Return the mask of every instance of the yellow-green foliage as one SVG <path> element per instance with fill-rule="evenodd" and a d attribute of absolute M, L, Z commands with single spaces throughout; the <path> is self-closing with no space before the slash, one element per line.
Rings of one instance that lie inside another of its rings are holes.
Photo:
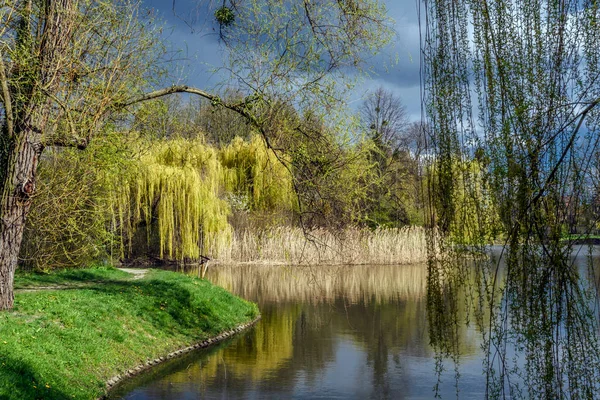
<path fill-rule="evenodd" d="M 486 174 L 480 163 L 476 160 L 464 161 L 452 160 L 451 165 L 452 178 L 451 193 L 444 193 L 440 195 L 451 197 L 454 209 L 449 227 L 449 232 L 454 243 L 470 245 L 477 244 L 483 240 L 486 244 L 492 241 L 500 234 L 502 229 L 498 208 L 492 195 L 490 185 L 486 178 Z M 439 188 L 439 178 L 437 172 L 430 172 L 436 170 L 435 165 L 428 174 L 428 179 L 433 179 L 435 185 Z"/>
<path fill-rule="evenodd" d="M 228 222 L 230 208 L 225 199 L 229 193 L 241 195 L 249 200 L 248 206 L 256 211 L 294 210 L 296 202 L 290 173 L 264 144 L 259 136 L 254 136 L 248 141 L 237 138 L 228 146 L 220 151 L 198 139 L 176 139 L 151 142 L 148 149 L 139 159 L 138 171 L 134 179 L 115 193 L 114 224 L 123 228 L 123 237 L 128 236 L 130 244 L 136 230 L 142 225 L 146 226 L 149 244 L 152 237 L 158 237 L 159 257 L 176 260 L 197 259 L 201 252 L 216 257 L 231 245 L 232 229 Z"/>
<path fill-rule="evenodd" d="M 466 244 L 475 244 L 481 238 L 488 242 L 494 239 L 499 233 L 501 224 L 497 207 L 490 192 L 490 186 L 486 179 L 484 170 L 476 159 L 468 162 L 452 164 L 455 170 L 455 185 L 456 215 L 451 226 L 451 230 L 457 242 L 462 242 Z"/>
<path fill-rule="evenodd" d="M 134 169 L 131 161 L 127 137 L 107 129 L 96 138 L 85 151 L 57 148 L 46 151 L 40 162 L 37 178 L 37 188 L 32 207 L 27 219 L 20 254 L 20 265 L 28 269 L 45 270 L 86 266 L 95 261 L 110 258 L 114 236 L 109 228 L 113 218 L 113 226 L 119 226 L 117 220 L 124 221 L 111 212 L 115 189 L 119 188 L 118 180 L 127 180 Z"/>
<path fill-rule="evenodd" d="M 291 174 L 277 158 L 272 150 L 268 149 L 260 136 L 254 134 L 248 142 L 237 137 L 226 147 L 220 151 L 219 157 L 224 169 L 224 178 L 225 190 L 232 193 L 246 195 L 251 202 L 251 208 L 255 210 L 296 210 L 296 197 L 294 193 Z"/>
<path fill-rule="evenodd" d="M 157 229 L 160 245 L 160 257 L 181 260 L 188 258 L 194 259 L 199 257 L 201 251 L 207 251 L 230 241 L 231 228 L 227 221 L 229 210 L 227 203 L 219 198 L 223 172 L 215 149 L 206 145 L 200 140 L 175 139 L 167 141 L 154 142 L 147 153 L 140 158 L 140 171 L 116 204 L 127 204 L 131 206 L 132 225 L 131 234 L 137 223 L 144 221 L 150 235 L 150 229 Z M 123 215 L 123 210 L 117 210 L 117 215 Z M 156 226 L 151 222 L 154 217 L 157 221 Z"/>

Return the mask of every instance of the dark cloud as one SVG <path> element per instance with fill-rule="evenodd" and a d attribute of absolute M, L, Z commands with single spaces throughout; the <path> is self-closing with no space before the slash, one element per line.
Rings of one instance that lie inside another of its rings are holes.
<path fill-rule="evenodd" d="M 419 61 L 418 54 L 414 55 L 409 53 L 407 54 L 399 54 L 394 57 L 398 59 L 392 62 L 391 63 L 390 57 L 384 56 L 379 56 L 372 60 L 373 66 L 373 70 L 372 79 L 385 81 L 402 88 L 412 87 L 419 82 Z"/>
<path fill-rule="evenodd" d="M 213 29 L 212 15 L 204 8 L 197 6 L 208 3 L 194 0 L 176 0 L 174 11 L 172 1 L 158 0 L 144 0 L 144 6 L 155 10 L 158 17 L 165 21 L 164 37 L 177 59 L 177 68 L 172 75 L 181 83 L 209 89 L 223 83 L 223 76 L 215 75 L 213 70 L 222 65 L 223 53 L 218 41 L 218 34 Z M 386 0 L 389 16 L 395 20 L 396 36 L 392 44 L 382 53 L 368 60 L 372 75 L 361 84 L 352 100 L 352 106 L 360 103 L 366 92 L 381 86 L 391 90 L 401 97 L 413 119 L 418 119 L 420 115 L 419 82 L 419 28 L 417 14 L 418 0 Z"/>
<path fill-rule="evenodd" d="M 375 58 L 374 62 L 374 66 L 379 78 L 390 82 L 400 87 L 411 87 L 419 83 L 419 59 L 420 55 L 419 28 L 416 10 L 414 8 L 414 2 L 410 1 L 402 1 L 394 4 L 389 10 L 390 16 L 395 19 L 396 36 L 391 46 Z M 397 63 L 391 64 L 385 62 L 392 58 Z M 413 4 L 412 8 L 407 6 L 407 3 Z"/>
<path fill-rule="evenodd" d="M 412 0 L 386 0 L 389 16 L 395 20 L 396 37 L 392 44 L 383 52 L 369 61 L 373 72 L 370 78 L 365 80 L 356 91 L 357 95 L 352 102 L 353 107 L 361 103 L 368 94 L 380 87 L 390 90 L 401 99 L 407 108 L 410 119 L 416 121 L 421 119 L 420 82 L 419 78 L 420 62 L 420 47 L 418 15 L 417 11 L 418 1 Z"/>
<path fill-rule="evenodd" d="M 173 1 L 157 0 L 143 0 L 143 6 L 152 11 L 163 25 L 163 40 L 169 52 L 169 56 L 176 61 L 169 78 L 178 80 L 171 83 L 182 83 L 206 89 L 210 89 L 221 83 L 222 78 L 215 75 L 214 70 L 223 64 L 223 51 L 218 41 L 218 34 L 213 28 L 206 7 L 202 8 L 198 5 L 206 4 L 206 2 L 191 0 L 177 0 Z"/>

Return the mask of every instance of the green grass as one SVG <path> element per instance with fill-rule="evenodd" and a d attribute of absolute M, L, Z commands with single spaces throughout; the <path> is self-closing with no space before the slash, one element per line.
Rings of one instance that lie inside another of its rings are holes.
<path fill-rule="evenodd" d="M 15 279 L 20 287 L 88 284 L 90 286 L 16 293 L 14 310 L 0 313 L 0 399 L 94 399 L 105 393 L 105 383 L 109 378 L 134 366 L 253 319 L 258 313 L 257 307 L 205 281 L 170 272 L 153 270 L 143 279 L 132 280 L 130 275 L 112 268 L 101 268 L 67 271 L 46 275 L 20 274 Z"/>
<path fill-rule="evenodd" d="M 563 241 L 564 240 L 571 240 L 590 239 L 600 239 L 600 235 L 592 234 L 567 234 L 562 236 Z"/>
<path fill-rule="evenodd" d="M 71 269 L 55 271 L 50 273 L 44 273 L 26 272 L 18 270 L 15 276 L 15 280 L 14 285 L 15 289 L 30 288 L 49 286 L 78 285 L 86 285 L 113 279 L 114 280 L 131 278 L 132 275 L 112 267 L 104 267 L 100 266 L 98 267 L 83 269 Z"/>

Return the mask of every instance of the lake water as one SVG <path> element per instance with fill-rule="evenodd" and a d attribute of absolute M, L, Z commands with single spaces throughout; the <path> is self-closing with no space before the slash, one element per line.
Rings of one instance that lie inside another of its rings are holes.
<path fill-rule="evenodd" d="M 130 382 L 114 394 L 114 398 L 137 399 L 267 399 L 432 399 L 437 379 L 434 353 L 429 344 L 426 310 L 426 265 L 409 265 L 405 266 L 300 267 L 260 266 L 216 266 L 209 270 L 208 279 L 242 297 L 258 303 L 263 317 L 255 327 L 213 349 L 197 352 L 159 367 Z M 485 381 L 483 376 L 479 335 L 474 329 L 463 326 L 460 335 L 460 398 L 483 399 Z M 454 363 L 446 362 L 447 371 L 442 373 L 439 391 L 443 398 L 456 398 Z"/>
<path fill-rule="evenodd" d="M 112 394 L 112 398 L 137 399 L 424 399 L 432 399 L 437 392 L 443 398 L 480 399 L 485 397 L 485 381 L 480 333 L 471 325 L 456 323 L 454 335 L 459 338 L 456 349 L 460 356 L 458 363 L 445 359 L 442 365 L 444 370 L 438 374 L 435 353 L 430 345 L 426 307 L 427 265 L 385 266 L 370 265 L 338 267 L 216 266 L 208 270 L 207 279 L 244 298 L 258 303 L 263 317 L 253 328 L 213 348 L 196 352 L 164 364 L 130 381 Z M 577 246 L 572 255 L 573 263 L 579 267 L 580 276 L 587 276 L 590 270 L 594 273 L 593 282 L 600 286 L 600 247 Z M 595 313 L 600 313 L 600 303 L 596 297 Z M 592 255 L 594 265 L 589 269 L 588 255 Z M 499 257 L 501 248 L 493 248 L 492 253 Z M 466 315 L 458 310 L 460 321 Z M 506 354 L 515 354 L 510 347 Z"/>

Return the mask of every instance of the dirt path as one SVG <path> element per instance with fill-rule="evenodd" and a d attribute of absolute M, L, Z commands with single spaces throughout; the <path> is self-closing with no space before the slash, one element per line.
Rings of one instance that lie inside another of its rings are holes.
<path fill-rule="evenodd" d="M 134 275 L 133 279 L 135 280 L 140 279 L 144 277 L 148 271 L 148 269 L 130 268 L 116 268 L 120 270 Z"/>

